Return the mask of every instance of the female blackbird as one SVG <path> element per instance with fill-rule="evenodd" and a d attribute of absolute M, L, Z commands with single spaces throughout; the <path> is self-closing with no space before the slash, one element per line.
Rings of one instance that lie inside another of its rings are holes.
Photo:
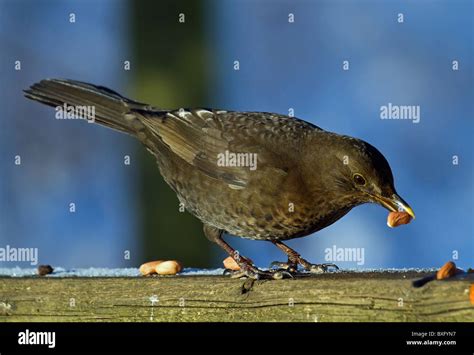
<path fill-rule="evenodd" d="M 206 237 L 220 246 L 235 259 L 242 270 L 237 276 L 245 275 L 256 278 L 281 278 L 281 272 L 260 270 L 222 239 L 224 232 L 244 238 L 270 241 L 288 255 L 288 264 L 276 263 L 291 272 L 296 272 L 298 265 L 311 272 L 322 272 L 334 264 L 311 264 L 281 241 L 306 236 L 330 225 L 345 215 L 355 206 L 370 202 L 377 203 L 391 211 L 404 211 L 414 217 L 412 209 L 395 191 L 392 172 L 386 159 L 376 148 L 362 140 L 329 132 L 302 120 L 278 114 L 261 112 L 238 112 L 210 109 L 195 109 L 163 110 L 128 99 L 107 88 L 70 80 L 47 79 L 35 84 L 25 91 L 26 97 L 54 107 L 59 112 L 88 116 L 83 118 L 137 137 L 156 158 L 161 173 L 187 210 L 202 221 Z"/>

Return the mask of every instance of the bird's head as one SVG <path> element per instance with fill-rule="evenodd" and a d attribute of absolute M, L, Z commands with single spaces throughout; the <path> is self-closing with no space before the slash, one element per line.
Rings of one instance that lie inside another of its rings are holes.
<path fill-rule="evenodd" d="M 332 172 L 332 176 L 337 187 L 336 188 L 342 190 L 347 194 L 353 196 L 356 201 L 360 203 L 370 202 L 378 204 L 393 212 L 398 211 L 407 213 L 414 219 L 415 215 L 412 209 L 397 193 L 395 189 L 393 175 L 390 167 L 386 159 L 375 147 L 364 141 L 350 137 L 344 136 L 338 136 L 337 142 L 333 147 L 333 154 L 338 162 Z"/>

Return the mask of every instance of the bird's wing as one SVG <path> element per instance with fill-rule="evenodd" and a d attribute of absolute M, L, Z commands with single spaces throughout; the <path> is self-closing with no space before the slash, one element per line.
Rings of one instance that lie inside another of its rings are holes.
<path fill-rule="evenodd" d="M 201 109 L 185 110 L 181 109 L 157 115 L 150 111 L 139 112 L 141 122 L 175 154 L 210 177 L 223 181 L 233 188 L 244 188 L 252 177 L 259 176 L 248 167 L 236 166 L 222 166 L 218 161 L 227 153 L 244 154 L 256 154 L 257 162 L 256 168 L 261 172 L 269 169 L 277 176 L 285 176 L 291 163 L 283 155 L 294 147 L 288 146 L 289 142 L 296 142 L 305 134 L 319 128 L 307 122 L 285 116 L 267 113 L 233 112 Z"/>

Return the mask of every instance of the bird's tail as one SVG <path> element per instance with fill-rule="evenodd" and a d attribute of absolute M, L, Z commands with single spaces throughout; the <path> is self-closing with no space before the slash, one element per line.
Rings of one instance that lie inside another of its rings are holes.
<path fill-rule="evenodd" d="M 24 91 L 27 98 L 37 101 L 50 106 L 56 107 L 60 110 L 66 108 L 72 108 L 71 112 L 87 112 L 89 116 L 84 118 L 109 127 L 130 134 L 136 133 L 136 122 L 132 119 L 127 119 L 127 114 L 133 110 L 154 110 L 148 105 L 131 100 L 105 87 L 99 86 L 77 81 L 56 79 L 45 79 L 33 85 L 28 89 Z M 94 114 L 90 117 L 91 112 Z"/>

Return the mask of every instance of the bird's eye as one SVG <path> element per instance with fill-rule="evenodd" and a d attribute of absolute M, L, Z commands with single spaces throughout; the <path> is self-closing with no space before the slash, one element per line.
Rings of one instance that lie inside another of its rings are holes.
<path fill-rule="evenodd" d="M 364 177 L 360 174 L 357 173 L 353 175 L 353 179 L 356 184 L 359 185 L 365 185 L 366 183 L 366 181 Z"/>

